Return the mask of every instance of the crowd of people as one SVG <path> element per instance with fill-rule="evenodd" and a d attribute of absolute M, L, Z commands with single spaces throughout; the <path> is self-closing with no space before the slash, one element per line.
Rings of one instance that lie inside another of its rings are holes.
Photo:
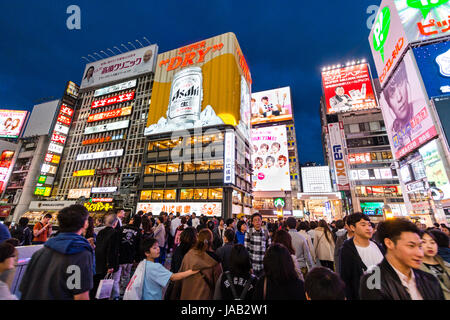
<path fill-rule="evenodd" d="M 334 222 L 297 220 L 293 217 L 265 220 L 259 213 L 234 219 L 210 218 L 204 216 L 161 213 L 157 215 L 141 212 L 127 216 L 123 210 L 106 215 L 103 221 L 94 221 L 84 206 L 73 205 L 58 212 L 58 230 L 54 233 L 50 223 L 51 215 L 46 215 L 31 229 L 26 218 L 22 218 L 18 225 L 10 231 L 0 223 L 0 299 L 18 299 L 29 300 L 50 299 L 54 300 L 71 299 L 80 300 L 97 299 L 106 279 L 112 284 L 106 299 L 123 300 L 127 290 L 134 286 L 138 272 L 142 279 L 142 285 L 137 299 L 148 300 L 395 300 L 450 300 L 450 255 L 448 226 L 436 224 L 431 227 L 405 219 L 397 218 L 375 224 L 363 213 L 354 213 Z M 43 244 L 42 248 L 34 253 L 21 280 L 18 295 L 13 295 L 4 274 L 10 279 L 17 259 L 16 246 Z"/>

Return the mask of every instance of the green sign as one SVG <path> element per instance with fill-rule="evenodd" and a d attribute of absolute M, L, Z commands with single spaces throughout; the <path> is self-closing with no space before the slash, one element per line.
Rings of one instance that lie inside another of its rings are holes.
<path fill-rule="evenodd" d="M 370 216 L 383 216 L 383 211 L 384 203 L 382 202 L 362 202 L 360 203 L 363 214 Z"/>
<path fill-rule="evenodd" d="M 379 14 L 374 26 L 373 41 L 373 46 L 376 51 L 379 51 L 383 62 L 383 64 L 385 60 L 384 55 L 384 46 L 386 42 L 389 32 L 391 20 L 391 13 L 389 7 L 384 7 Z"/>
<path fill-rule="evenodd" d="M 274 205 L 275 207 L 279 207 L 284 208 L 285 204 L 285 203 L 284 199 L 280 198 L 278 198 L 274 200 Z"/>
<path fill-rule="evenodd" d="M 43 175 L 40 175 L 38 181 L 38 183 L 45 184 L 46 180 L 47 180 L 47 176 Z"/>
<path fill-rule="evenodd" d="M 428 16 L 429 12 L 434 8 L 438 7 L 443 4 L 447 3 L 449 0 L 407 0 L 407 5 L 412 8 L 419 9 L 422 13 L 422 14 L 425 20 L 427 16 Z"/>

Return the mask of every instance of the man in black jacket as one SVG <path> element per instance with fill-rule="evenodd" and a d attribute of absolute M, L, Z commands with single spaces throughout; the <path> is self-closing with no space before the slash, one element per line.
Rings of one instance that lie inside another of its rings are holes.
<path fill-rule="evenodd" d="M 341 249 L 339 260 L 340 261 L 339 272 L 342 279 L 346 285 L 346 296 L 348 300 L 359 300 L 360 279 L 364 272 L 374 266 L 378 265 L 383 259 L 383 249 L 376 243 L 371 240 L 373 232 L 372 225 L 368 216 L 361 213 L 356 213 L 348 216 L 346 222 L 353 234 L 353 237 L 345 241 Z"/>
<path fill-rule="evenodd" d="M 217 249 L 216 252 L 217 255 L 220 259 L 222 264 L 222 268 L 224 272 L 229 271 L 230 269 L 230 261 L 231 251 L 233 247 L 235 235 L 234 231 L 231 229 L 226 229 L 225 232 L 224 241 L 224 245 Z"/>
<path fill-rule="evenodd" d="M 398 218 L 380 223 L 378 227 L 379 238 L 383 245 L 387 251 L 385 258 L 375 269 L 367 273 L 361 278 L 360 287 L 360 295 L 362 300 L 444 300 L 444 296 L 438 280 L 432 275 L 418 269 L 422 262 L 424 256 L 420 232 L 416 225 L 405 219 Z"/>
<path fill-rule="evenodd" d="M 96 265 L 96 274 L 94 277 L 94 287 L 91 293 L 91 298 L 94 298 L 100 281 L 105 278 L 107 274 L 117 273 L 120 267 L 119 262 L 119 256 L 120 234 L 116 229 L 119 220 L 115 214 L 110 214 L 105 219 L 105 225 L 106 227 L 99 232 L 96 239 L 95 259 Z"/>
<path fill-rule="evenodd" d="M 133 216 L 135 217 L 129 218 L 128 224 L 127 224 L 121 228 L 120 238 L 121 237 L 119 249 L 119 260 L 121 272 L 120 279 L 120 296 L 123 296 L 126 288 L 131 277 L 131 272 L 133 265 L 133 263 L 138 262 L 143 259 L 140 252 L 141 232 L 140 228 L 141 222 L 141 217 L 137 215 Z"/>

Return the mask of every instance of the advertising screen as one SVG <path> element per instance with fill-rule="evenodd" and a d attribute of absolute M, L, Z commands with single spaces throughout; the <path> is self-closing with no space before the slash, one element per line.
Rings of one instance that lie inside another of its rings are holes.
<path fill-rule="evenodd" d="M 94 93 L 94 97 L 96 97 L 116 92 L 128 89 L 133 88 L 135 87 L 137 83 L 136 79 L 118 84 L 104 88 L 96 90 Z"/>
<path fill-rule="evenodd" d="M 105 124 L 100 125 L 92 127 L 86 127 L 84 133 L 86 135 L 90 134 L 99 133 L 117 130 L 127 128 L 129 127 L 130 120 L 122 120 L 124 121 L 119 121 L 111 123 Z"/>
<path fill-rule="evenodd" d="M 198 215 L 203 215 L 209 217 L 215 216 L 220 217 L 222 214 L 222 203 L 163 203 L 141 203 L 143 202 L 137 204 L 136 212 L 143 211 L 144 213 L 153 212 L 166 212 L 175 214 L 179 211 L 183 217 L 183 215 L 191 214 L 195 212 Z"/>
<path fill-rule="evenodd" d="M 438 150 L 438 145 L 435 139 L 426 145 L 419 149 L 419 151 L 423 159 L 424 167 L 425 165 L 426 174 L 430 187 L 434 192 L 433 198 L 436 200 L 445 200 L 450 198 L 450 182 L 442 159 Z"/>
<path fill-rule="evenodd" d="M 89 123 L 92 122 L 101 121 L 109 119 L 121 117 L 125 116 L 130 115 L 132 111 L 132 107 L 131 106 L 109 111 L 89 115 L 87 122 Z"/>
<path fill-rule="evenodd" d="M 252 129 L 252 138 L 253 147 L 252 160 L 254 172 L 253 181 L 253 191 L 290 191 L 291 189 L 288 156 L 287 140 L 286 125 L 276 126 L 256 129 Z"/>
<path fill-rule="evenodd" d="M 367 63 L 354 66 L 350 66 L 343 68 L 322 72 L 322 83 L 327 109 L 327 114 L 331 114 L 344 112 L 371 109 L 377 107 L 376 101 L 369 69 Z"/>
<path fill-rule="evenodd" d="M 435 44 L 413 48 L 413 50 L 416 60 L 418 66 L 429 97 L 430 98 L 438 97 L 444 95 L 450 95 L 450 41 L 446 41 Z"/>
<path fill-rule="evenodd" d="M 384 119 L 392 150 L 396 159 L 398 160 L 409 153 L 415 150 L 437 135 L 433 120 L 429 110 L 428 102 L 420 83 L 411 52 L 408 52 L 387 84 L 382 93 L 380 102 Z"/>
<path fill-rule="evenodd" d="M 70 189 L 68 195 L 68 199 L 77 199 L 81 197 L 89 198 L 91 194 L 91 189 Z"/>
<path fill-rule="evenodd" d="M 361 205 L 362 213 L 365 214 L 369 216 L 383 216 L 383 211 L 384 203 L 382 202 L 361 202 L 360 205 Z"/>
<path fill-rule="evenodd" d="M 196 128 L 214 126 L 225 124 L 237 126 L 247 139 L 250 135 L 250 107 L 251 77 L 247 64 L 234 34 L 226 33 L 188 46 L 166 52 L 158 56 L 149 114 L 145 136 L 150 135 Z"/>
<path fill-rule="evenodd" d="M 112 97 L 93 101 L 91 105 L 91 109 L 93 109 L 110 105 L 116 104 L 133 100 L 135 96 L 135 92 L 133 90 L 132 92 L 126 93 Z"/>
<path fill-rule="evenodd" d="M 292 107 L 290 86 L 277 89 L 254 93 L 252 93 L 251 106 L 251 124 L 254 125 L 264 123 L 276 122 L 292 120 Z"/>
<path fill-rule="evenodd" d="M 28 112 L 26 111 L 2 110 L 0 110 L 0 138 L 18 138 L 20 135 L 23 127 L 26 121 Z"/>
<path fill-rule="evenodd" d="M 330 175 L 330 171 L 328 166 L 321 166 L 319 167 L 302 167 L 301 169 L 303 192 L 308 193 L 322 193 L 333 192 L 332 187 Z"/>
<path fill-rule="evenodd" d="M 347 167 L 344 158 L 344 137 L 343 122 L 333 123 L 328 124 L 328 130 L 330 139 L 330 143 L 333 163 L 334 167 L 334 172 L 336 176 L 337 184 L 339 191 L 345 191 L 350 189 L 349 178 Z"/>
<path fill-rule="evenodd" d="M 3 151 L 0 157 L 0 194 L 2 194 L 5 188 L 9 178 L 11 166 L 14 156 L 15 152 L 13 151 Z"/>
<path fill-rule="evenodd" d="M 446 96 L 448 97 L 434 98 L 433 101 L 434 106 L 439 117 L 439 120 L 443 131 L 447 142 L 447 147 L 449 146 L 450 136 L 450 96 Z"/>
<path fill-rule="evenodd" d="M 54 118 L 56 113 L 58 113 L 58 109 L 60 105 L 60 100 L 55 100 L 39 104 L 34 106 L 27 125 L 24 131 L 23 137 L 26 138 L 36 136 L 45 135 L 49 134 L 54 124 Z"/>
<path fill-rule="evenodd" d="M 117 81 L 129 77 L 138 76 L 138 75 L 154 71 L 156 56 L 158 52 L 158 48 L 156 44 L 131 51 L 118 55 L 91 63 L 86 65 L 80 88 L 82 89 L 103 84 L 108 82 Z"/>

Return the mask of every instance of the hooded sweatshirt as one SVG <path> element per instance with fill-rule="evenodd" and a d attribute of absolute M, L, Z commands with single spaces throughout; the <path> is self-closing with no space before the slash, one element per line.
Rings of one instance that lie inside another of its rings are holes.
<path fill-rule="evenodd" d="M 74 296 L 91 290 L 93 286 L 94 262 L 94 257 L 92 248 L 87 240 L 80 235 L 73 233 L 60 233 L 55 237 L 51 238 L 45 243 L 43 248 L 34 253 L 28 265 L 24 276 L 20 284 L 21 300 L 72 300 Z"/>

